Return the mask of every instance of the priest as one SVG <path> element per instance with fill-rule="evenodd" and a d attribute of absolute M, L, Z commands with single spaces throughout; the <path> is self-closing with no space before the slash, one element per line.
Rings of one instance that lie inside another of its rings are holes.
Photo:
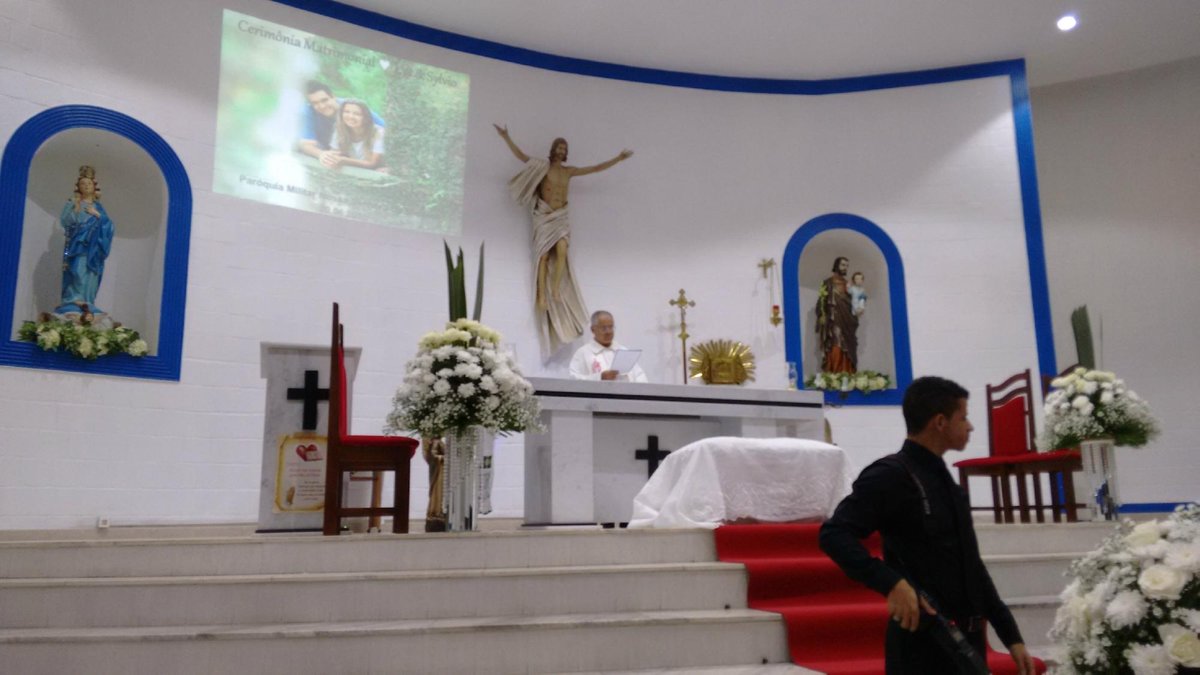
<path fill-rule="evenodd" d="M 635 364 L 631 369 L 622 374 L 611 368 L 616 351 L 625 348 L 614 341 L 615 329 L 613 316 L 609 311 L 600 310 L 592 313 L 590 329 L 594 338 L 576 351 L 570 363 L 570 374 L 573 379 L 582 380 L 597 380 L 612 381 L 616 380 L 646 383 L 648 380 L 640 365 Z"/>

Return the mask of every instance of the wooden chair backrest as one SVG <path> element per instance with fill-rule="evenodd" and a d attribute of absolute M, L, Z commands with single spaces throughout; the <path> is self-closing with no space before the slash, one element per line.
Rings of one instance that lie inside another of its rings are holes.
<path fill-rule="evenodd" d="M 987 386 L 987 396 L 989 435 L 989 455 L 994 456 L 1016 456 L 1036 451 L 1032 392 L 1030 370 L 1026 369 L 1022 372 L 1012 376 L 1000 384 Z"/>
<path fill-rule="evenodd" d="M 331 446 L 347 435 L 346 406 L 346 376 L 344 360 L 344 344 L 343 327 L 339 320 L 339 305 L 335 301 L 332 312 L 332 322 L 330 376 L 327 441 Z"/>

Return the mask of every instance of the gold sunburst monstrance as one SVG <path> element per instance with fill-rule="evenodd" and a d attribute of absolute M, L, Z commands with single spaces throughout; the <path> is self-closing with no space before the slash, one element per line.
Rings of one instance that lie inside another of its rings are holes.
<path fill-rule="evenodd" d="M 749 346 L 738 341 L 721 339 L 705 342 L 692 347 L 689 359 L 691 378 L 701 378 L 707 384 L 741 384 L 748 380 L 754 381 L 755 360 Z"/>

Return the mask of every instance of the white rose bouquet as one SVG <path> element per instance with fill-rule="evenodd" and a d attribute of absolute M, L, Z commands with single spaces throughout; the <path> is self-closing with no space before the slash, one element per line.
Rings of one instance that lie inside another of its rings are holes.
<path fill-rule="evenodd" d="M 1081 441 L 1098 438 L 1113 438 L 1115 446 L 1141 447 L 1158 435 L 1159 427 L 1146 402 L 1110 372 L 1081 368 L 1050 382 L 1054 389 L 1046 398 L 1044 408 L 1044 429 L 1038 441 L 1039 448 L 1047 450 L 1078 446 Z"/>
<path fill-rule="evenodd" d="M 1096 550 L 1071 564 L 1069 576 L 1073 578 L 1060 597 L 1062 602 L 1049 636 L 1065 651 L 1060 665 L 1051 672 L 1063 675 L 1102 673 L 1145 675 L 1171 675 L 1200 668 L 1200 505 L 1179 506 L 1166 520 L 1142 522 L 1134 526 L 1129 520 Z"/>
<path fill-rule="evenodd" d="M 104 328 L 58 319 L 37 322 L 25 321 L 19 329 L 17 339 L 32 342 L 45 351 L 62 351 L 83 359 L 92 360 L 106 355 L 123 354 L 138 357 L 147 355 L 148 345 L 135 330 L 126 327 Z"/>
<path fill-rule="evenodd" d="M 500 334 L 476 321 L 461 319 L 448 323 L 445 331 L 425 335 L 420 341 L 417 354 L 408 364 L 404 382 L 393 397 L 394 410 L 388 415 L 384 432 L 390 434 L 415 430 L 427 439 L 477 426 L 499 434 L 519 432 L 536 425 L 539 407 L 532 385 L 523 377 L 517 364 L 508 354 L 499 350 Z"/>
<path fill-rule="evenodd" d="M 891 379 L 889 375 L 871 370 L 863 370 L 853 373 L 819 372 L 806 380 L 805 385 L 806 389 L 830 391 L 847 394 L 853 391 L 859 391 L 865 393 L 880 391 L 891 387 Z"/>

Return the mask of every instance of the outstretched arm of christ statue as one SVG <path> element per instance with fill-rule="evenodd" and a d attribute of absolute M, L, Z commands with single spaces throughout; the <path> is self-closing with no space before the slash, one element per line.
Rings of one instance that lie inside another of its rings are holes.
<path fill-rule="evenodd" d="M 627 149 L 623 149 L 618 155 L 611 159 L 595 165 L 586 167 L 566 167 L 571 176 L 580 176 L 603 171 L 632 156 L 633 152 Z"/>
<path fill-rule="evenodd" d="M 492 124 L 498 133 L 508 146 L 511 151 L 518 160 L 522 162 L 529 162 L 529 156 L 524 153 L 515 143 L 510 136 L 506 126 L 502 126 L 498 124 Z"/>

